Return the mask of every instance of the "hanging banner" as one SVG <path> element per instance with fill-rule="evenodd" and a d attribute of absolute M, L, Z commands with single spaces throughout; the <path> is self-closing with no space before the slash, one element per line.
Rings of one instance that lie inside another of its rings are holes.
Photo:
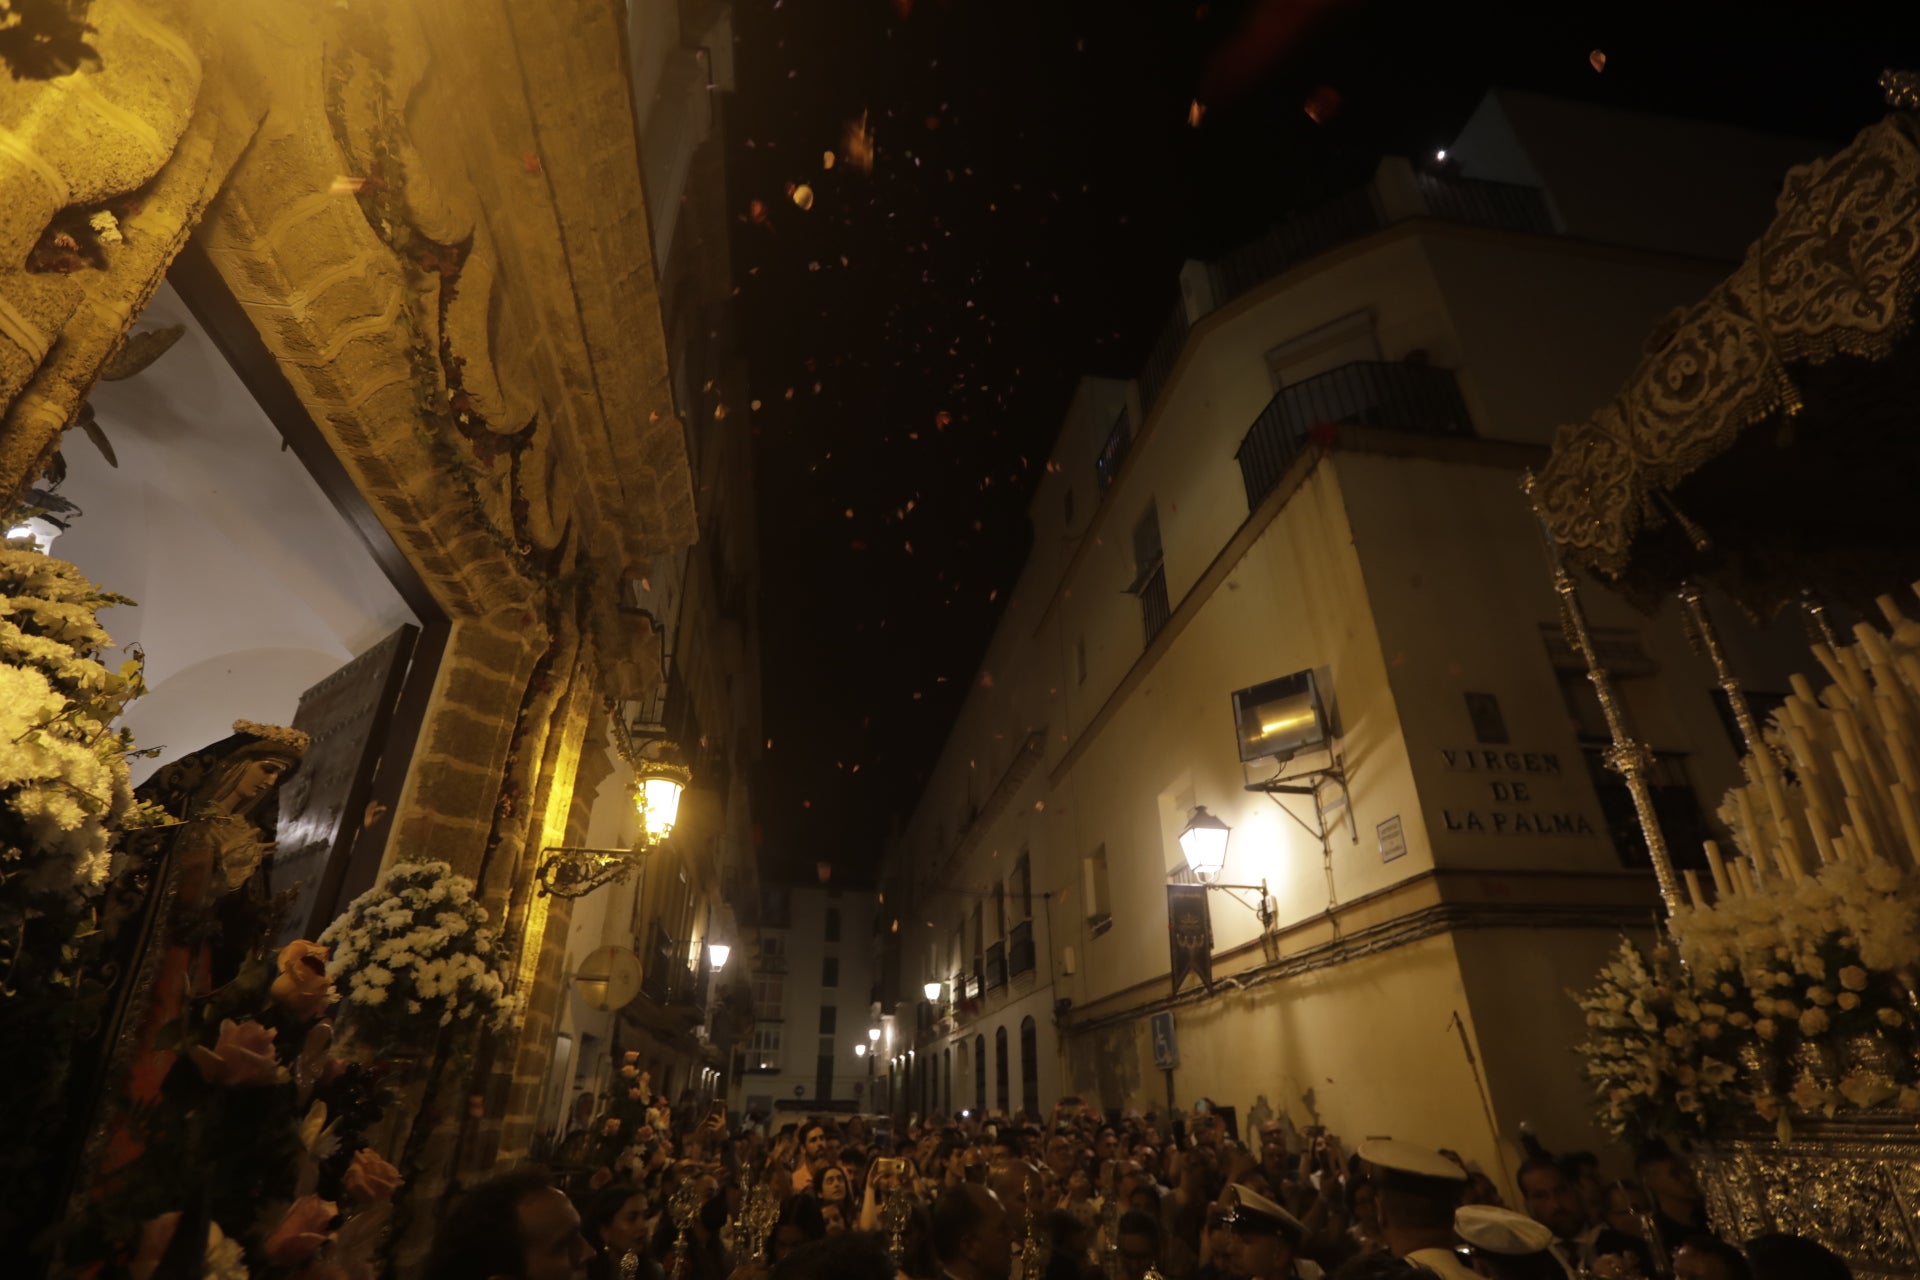
<path fill-rule="evenodd" d="M 1169 885 L 1167 891 L 1172 994 L 1177 996 L 1188 973 L 1196 974 L 1205 988 L 1211 990 L 1211 957 L 1213 941 L 1207 891 L 1204 885 Z"/>

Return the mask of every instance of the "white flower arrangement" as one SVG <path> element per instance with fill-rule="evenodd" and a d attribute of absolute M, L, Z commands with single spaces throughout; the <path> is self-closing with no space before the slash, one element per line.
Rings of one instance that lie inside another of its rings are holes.
<path fill-rule="evenodd" d="M 392 867 L 376 886 L 359 897 L 320 935 L 319 944 L 332 949 L 327 973 L 344 991 L 343 999 L 350 1022 L 387 1028 L 408 1027 L 428 1034 L 458 1024 L 506 1026 L 517 1014 L 523 1001 L 506 991 L 505 960 L 485 910 L 474 898 L 474 882 L 455 874 L 446 862 L 405 862 Z"/>
<path fill-rule="evenodd" d="M 1673 969 L 1670 951 L 1656 947 L 1650 963 L 1631 940 L 1623 938 L 1613 960 L 1601 971 L 1596 988 L 1575 997 L 1593 1034 L 1577 1048 L 1595 1093 L 1599 1122 L 1612 1135 L 1635 1141 L 1675 1129 L 1701 1131 L 1732 1102 L 1731 1085 L 1736 1076 L 1726 1009 L 1713 1000 L 1699 998 Z"/>
<path fill-rule="evenodd" d="M 108 728 L 144 689 L 137 657 L 112 672 L 97 656 L 113 643 L 95 615 L 100 608 L 128 601 L 100 590 L 70 564 L 8 542 L 0 545 L 0 876 L 30 893 L 66 895 L 82 904 L 98 895 L 108 877 L 112 842 L 118 831 L 157 820 L 132 796 L 127 761 L 134 748 L 129 733 Z"/>

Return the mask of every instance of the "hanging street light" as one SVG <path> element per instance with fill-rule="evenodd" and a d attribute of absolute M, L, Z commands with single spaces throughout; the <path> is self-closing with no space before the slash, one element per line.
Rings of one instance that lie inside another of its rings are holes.
<path fill-rule="evenodd" d="M 1204 805 L 1193 809 L 1188 823 L 1180 833 L 1178 839 L 1188 866 L 1203 884 L 1212 884 L 1222 871 L 1231 829 L 1226 823 L 1208 812 Z"/>
<path fill-rule="evenodd" d="M 718 972 L 724 968 L 730 955 L 731 949 L 729 945 L 720 943 L 711 943 L 708 947 L 708 954 L 710 966 L 713 971 Z"/>
<path fill-rule="evenodd" d="M 868 1046 L 864 1043 L 856 1043 L 854 1050 L 856 1057 L 864 1058 L 867 1054 L 868 1050 Z"/>
<path fill-rule="evenodd" d="M 926 1000 L 931 1003 L 939 1004 L 944 984 L 938 980 L 925 983 L 923 989 Z"/>

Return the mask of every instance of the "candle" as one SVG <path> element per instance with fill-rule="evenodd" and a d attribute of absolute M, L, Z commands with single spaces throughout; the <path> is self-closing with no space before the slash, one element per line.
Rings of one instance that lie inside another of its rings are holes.
<path fill-rule="evenodd" d="M 1696 910 L 1703 909 L 1704 905 L 1702 888 L 1697 871 L 1692 869 L 1684 869 L 1683 874 L 1684 882 L 1691 905 Z"/>
<path fill-rule="evenodd" d="M 1709 865 L 1710 873 L 1715 884 L 1717 895 L 1722 901 L 1735 895 L 1725 863 L 1716 842 L 1710 839 L 1704 842 L 1704 851 Z"/>
<path fill-rule="evenodd" d="M 1906 845 L 1907 861 L 1911 864 L 1920 864 L 1920 818 L 1916 814 L 1912 790 L 1897 782 L 1890 790 Z"/>

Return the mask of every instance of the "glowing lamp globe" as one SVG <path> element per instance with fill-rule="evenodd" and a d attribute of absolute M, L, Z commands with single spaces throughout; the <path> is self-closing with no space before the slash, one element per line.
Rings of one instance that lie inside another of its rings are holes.
<path fill-rule="evenodd" d="M 710 966 L 715 971 L 722 970 L 727 962 L 731 950 L 730 945 L 715 943 L 709 944 L 708 951 Z"/>
<path fill-rule="evenodd" d="M 691 779 L 691 771 L 685 767 L 663 761 L 650 759 L 642 762 L 639 771 L 636 803 L 647 841 L 656 845 L 668 839 L 675 825 L 682 793 Z"/>
<path fill-rule="evenodd" d="M 854 1050 L 856 1057 L 864 1058 L 868 1051 L 868 1046 L 863 1043 L 856 1043 Z"/>
<path fill-rule="evenodd" d="M 926 1000 L 931 1003 L 937 1003 L 941 997 L 943 983 L 937 981 L 931 981 L 924 984 L 923 990 Z"/>
<path fill-rule="evenodd" d="M 873 1027 L 868 1029 L 867 1036 L 869 1042 L 876 1042 L 880 1039 L 881 1032 L 878 1027 Z"/>
<path fill-rule="evenodd" d="M 1231 829 L 1227 824 L 1209 813 L 1203 805 L 1194 809 L 1187 826 L 1179 834 L 1179 841 L 1188 866 L 1202 883 L 1212 883 L 1222 871 Z"/>

